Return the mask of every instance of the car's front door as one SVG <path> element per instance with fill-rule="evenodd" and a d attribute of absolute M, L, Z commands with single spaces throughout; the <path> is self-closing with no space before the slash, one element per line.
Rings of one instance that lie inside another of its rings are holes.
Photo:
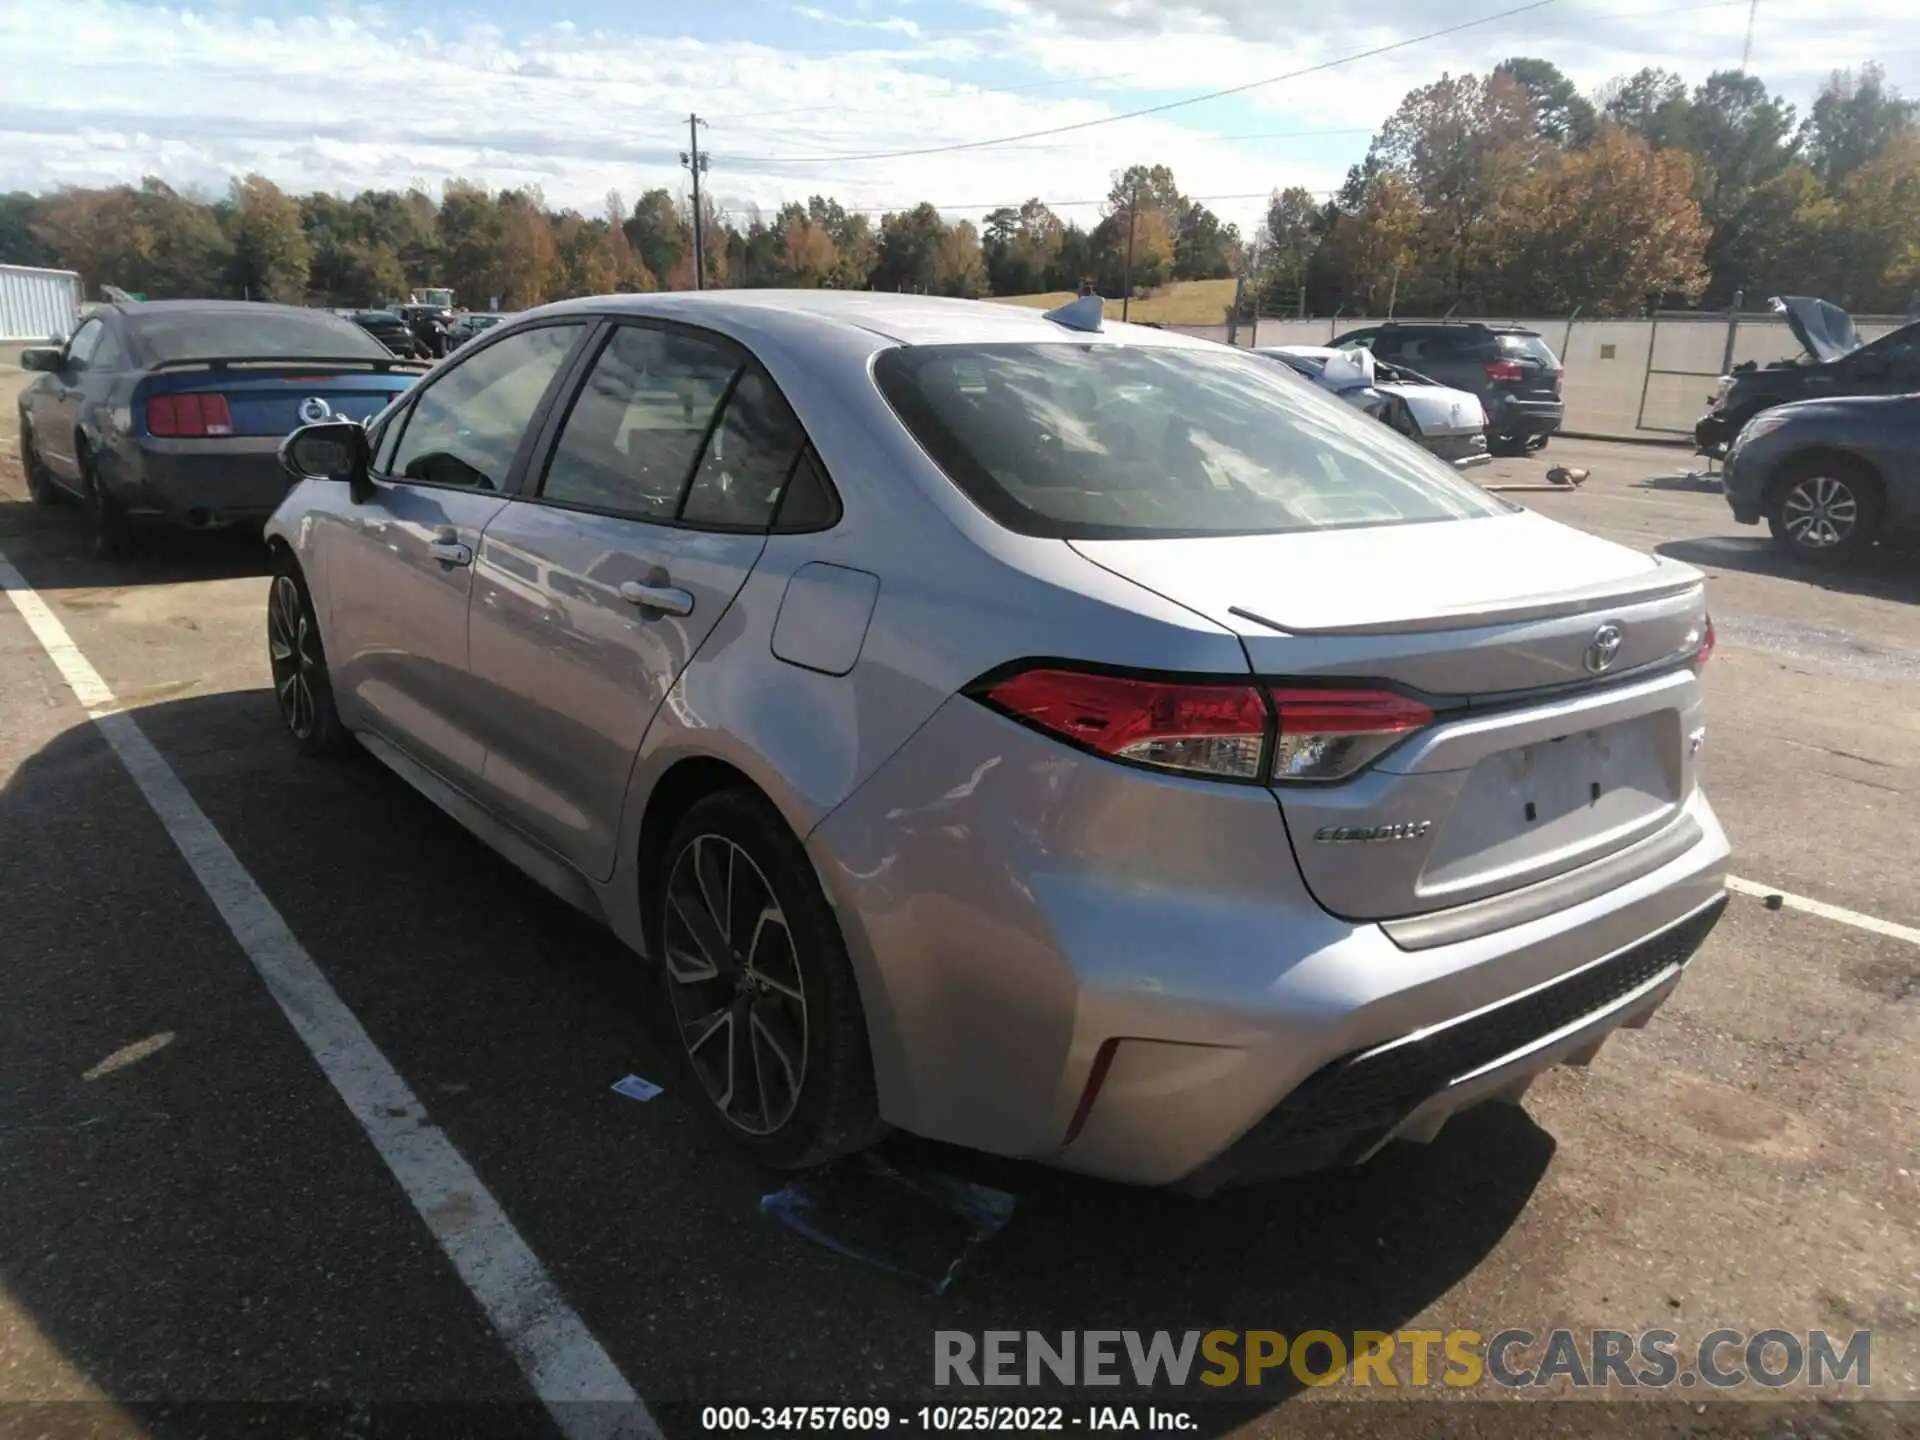
<path fill-rule="evenodd" d="M 64 348 L 60 368 L 48 374 L 34 389 L 30 409 L 36 449 L 43 463 L 58 479 L 72 486 L 79 478 L 77 442 L 81 404 L 93 353 L 105 333 L 104 321 L 96 317 L 83 322 Z"/>
<path fill-rule="evenodd" d="M 467 664 L 467 612 L 474 557 L 483 529 L 506 502 L 573 350 L 589 326 L 586 320 L 521 329 L 473 352 L 433 376 L 381 429 L 369 497 L 337 512 L 323 544 L 329 606 L 324 635 L 337 699 L 350 726 L 371 730 L 464 790 L 477 785 L 485 750 L 468 723 L 472 707 Z"/>
<path fill-rule="evenodd" d="M 686 664 L 714 630 L 759 557 L 805 440 L 801 426 L 771 380 L 739 345 L 710 332 L 665 323 L 635 322 L 613 326 L 565 415 L 556 419 L 545 467 L 487 526 L 477 555 L 469 634 L 472 672 L 485 693 L 484 800 L 592 878 L 612 874 L 626 784 L 646 728 Z"/>

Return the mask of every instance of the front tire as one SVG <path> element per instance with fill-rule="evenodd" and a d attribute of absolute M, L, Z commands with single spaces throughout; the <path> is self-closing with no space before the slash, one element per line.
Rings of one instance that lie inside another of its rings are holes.
<path fill-rule="evenodd" d="M 21 439 L 21 461 L 29 496 L 37 505 L 50 506 L 59 502 L 61 494 L 37 449 L 30 422 L 23 411 L 20 416 L 19 432 Z"/>
<path fill-rule="evenodd" d="M 276 700 L 281 720 L 301 754 L 315 758 L 343 750 L 348 737 L 336 710 L 314 607 L 301 570 L 290 554 L 282 552 L 271 579 L 268 600 L 268 647 Z"/>
<path fill-rule="evenodd" d="M 1777 545 L 1789 555 L 1826 564 L 1840 564 L 1858 557 L 1874 543 L 1883 522 L 1884 504 L 1876 476 L 1844 460 L 1816 457 L 1793 463 L 1773 489 L 1767 512 L 1768 526 Z"/>
<path fill-rule="evenodd" d="M 748 790 L 726 790 L 697 801 L 676 826 L 651 887 L 649 910 L 658 971 L 684 1074 L 728 1136 L 768 1164 L 782 1169 L 811 1167 L 865 1148 L 885 1133 L 878 1111 L 863 1009 L 842 936 L 804 850 L 771 804 Z"/>

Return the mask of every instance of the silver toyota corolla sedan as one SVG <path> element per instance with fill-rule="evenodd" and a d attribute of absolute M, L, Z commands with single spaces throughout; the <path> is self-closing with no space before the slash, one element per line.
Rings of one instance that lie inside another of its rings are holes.
<path fill-rule="evenodd" d="M 651 964 L 696 1103 L 770 1164 L 809 1165 L 868 1144 L 889 1128 L 1119 1179 L 1193 1189 L 1363 1160 L 1392 1139 L 1429 1139 L 1463 1105 L 1518 1095 L 1546 1066 L 1587 1061 L 1615 1028 L 1645 1023 L 1721 914 L 1729 845 L 1695 778 L 1704 733 L 1698 675 L 1714 643 L 1700 573 L 1519 510 L 1279 365 L 1166 331 L 1102 324 L 1088 305 L 1050 312 L 904 295 L 730 291 L 572 300 L 521 315 L 474 340 L 372 423 L 309 426 L 283 452 L 299 480 L 271 522 L 269 645 L 282 718 L 306 753 L 357 741 L 541 883 L 600 918 Z"/>

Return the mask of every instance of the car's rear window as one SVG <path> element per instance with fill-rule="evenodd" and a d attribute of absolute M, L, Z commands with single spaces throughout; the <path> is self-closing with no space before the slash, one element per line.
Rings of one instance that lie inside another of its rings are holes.
<path fill-rule="evenodd" d="M 393 359 L 390 352 L 355 323 L 323 311 L 280 310 L 263 307 L 259 311 L 225 310 L 154 312 L 133 319 L 132 330 L 155 361 L 234 359 Z"/>
<path fill-rule="evenodd" d="M 1474 518 L 1508 513 L 1506 506 L 1379 422 L 1298 381 L 1270 363 L 1226 350 L 1061 344 L 901 347 L 879 355 L 875 371 L 880 388 L 910 432 L 961 490 L 998 522 L 1021 533 L 1061 538 L 1136 538 L 1273 533 Z"/>
<path fill-rule="evenodd" d="M 1558 361 L 1550 347 L 1537 335 L 1502 333 L 1498 337 L 1499 348 L 1503 354 L 1528 356 L 1550 367 L 1557 367 Z"/>

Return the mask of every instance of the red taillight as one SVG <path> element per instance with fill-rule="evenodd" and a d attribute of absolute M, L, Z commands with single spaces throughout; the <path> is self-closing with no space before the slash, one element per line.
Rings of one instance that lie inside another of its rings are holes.
<path fill-rule="evenodd" d="M 148 432 L 154 436 L 165 438 L 195 438 L 213 436 L 227 436 L 233 433 L 227 397 L 219 394 L 185 393 L 149 397 L 146 408 Z"/>
<path fill-rule="evenodd" d="M 981 697 L 1001 711 L 1093 753 L 1157 768 L 1213 777 L 1286 783 L 1340 780 L 1353 775 L 1435 717 L 1429 706 L 1389 691 L 1369 689 L 1319 689 L 1227 683 L 1136 678 L 1053 668 L 1038 668 L 1017 673 L 986 688 Z M 1270 770 L 1263 766 L 1263 754 L 1272 752 Z"/>
<path fill-rule="evenodd" d="M 1555 384 L 1557 388 L 1563 383 L 1564 373 L 1564 368 L 1560 367 L 1555 369 Z"/>
<path fill-rule="evenodd" d="M 1271 693 L 1279 724 L 1271 773 L 1276 781 L 1326 781 L 1346 778 L 1386 752 L 1409 734 L 1432 723 L 1434 716 L 1430 706 L 1389 691 L 1275 688 Z"/>
<path fill-rule="evenodd" d="M 1711 616 L 1705 618 L 1702 637 L 1690 663 L 1696 672 L 1703 670 L 1711 657 L 1715 647 L 1716 635 Z"/>
<path fill-rule="evenodd" d="M 984 698 L 1004 712 L 1098 754 L 1170 770 L 1244 780 L 1259 780 L 1270 721 L 1267 703 L 1257 686 L 1140 679 L 1057 669 L 1024 670 L 987 688 Z"/>
<path fill-rule="evenodd" d="M 1503 382 L 1520 382 L 1524 377 L 1523 369 L 1517 361 L 1506 359 L 1488 362 L 1484 369 L 1488 379 Z"/>

